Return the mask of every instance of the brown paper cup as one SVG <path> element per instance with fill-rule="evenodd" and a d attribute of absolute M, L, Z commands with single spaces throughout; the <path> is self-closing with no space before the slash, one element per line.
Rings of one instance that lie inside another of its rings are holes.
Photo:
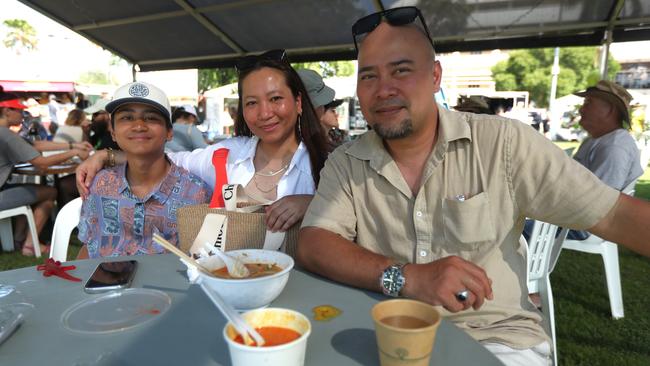
<path fill-rule="evenodd" d="M 380 362 L 381 366 L 395 366 L 399 365 L 420 366 L 428 365 L 435 339 L 436 332 L 440 322 L 440 315 L 433 306 L 419 301 L 406 299 L 396 299 L 380 302 L 372 308 L 371 313 L 375 326 Z"/>

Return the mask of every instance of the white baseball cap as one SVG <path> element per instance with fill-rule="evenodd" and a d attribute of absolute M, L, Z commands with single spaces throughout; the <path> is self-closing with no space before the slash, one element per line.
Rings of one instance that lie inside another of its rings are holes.
<path fill-rule="evenodd" d="M 181 106 L 185 112 L 186 112 L 193 115 L 198 118 L 198 115 L 194 106 L 189 104 L 186 104 Z"/>
<path fill-rule="evenodd" d="M 162 90 L 155 86 L 144 82 L 132 82 L 119 87 L 115 92 L 111 101 L 106 106 L 106 111 L 110 113 L 112 117 L 114 111 L 116 111 L 121 105 L 132 103 L 139 103 L 149 105 L 160 111 L 165 118 L 169 126 L 171 126 L 171 109 L 169 101 L 166 95 Z"/>

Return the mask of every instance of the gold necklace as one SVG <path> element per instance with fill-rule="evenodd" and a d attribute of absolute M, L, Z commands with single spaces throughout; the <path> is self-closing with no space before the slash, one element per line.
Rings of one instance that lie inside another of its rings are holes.
<path fill-rule="evenodd" d="M 270 188 L 266 189 L 263 189 L 260 185 L 257 179 L 257 175 L 254 175 L 253 180 L 253 182 L 256 188 L 261 192 L 267 194 L 271 192 L 276 188 L 279 183 L 279 181 L 272 184 Z"/>
<path fill-rule="evenodd" d="M 285 165 L 276 171 L 270 170 L 269 173 L 264 173 L 260 171 L 256 171 L 255 174 L 256 175 L 262 176 L 265 177 L 271 177 L 275 176 L 284 171 L 289 167 L 289 164 L 287 164 Z"/>

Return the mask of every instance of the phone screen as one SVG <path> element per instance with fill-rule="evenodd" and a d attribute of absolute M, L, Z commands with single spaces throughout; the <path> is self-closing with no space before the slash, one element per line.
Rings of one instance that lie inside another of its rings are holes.
<path fill-rule="evenodd" d="M 98 292 L 129 287 L 135 273 L 137 265 L 137 261 L 133 260 L 128 261 L 104 262 L 99 264 L 88 281 L 86 282 L 85 289 L 88 292 Z"/>

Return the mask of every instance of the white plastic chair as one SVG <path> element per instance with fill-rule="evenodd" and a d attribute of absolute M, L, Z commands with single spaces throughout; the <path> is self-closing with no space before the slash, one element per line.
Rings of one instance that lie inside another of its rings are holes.
<path fill-rule="evenodd" d="M 619 319 L 624 317 L 624 312 L 618 255 L 618 248 L 616 244 L 603 239 L 592 233 L 586 240 L 565 240 L 562 246 L 563 249 L 568 249 L 601 255 L 604 264 L 611 314 L 614 319 Z M 623 193 L 633 196 L 635 191 L 636 180 L 623 189 Z"/>
<path fill-rule="evenodd" d="M 564 231 L 556 238 L 557 226 L 552 224 L 536 220 L 528 243 L 523 236 L 520 236 L 520 245 L 527 249 L 527 285 L 529 294 L 539 293 L 541 303 L 544 328 L 551 338 L 554 365 L 557 365 L 557 357 L 556 336 L 554 320 L 554 306 L 552 290 L 550 280 L 550 273 L 556 260 L 559 255 L 562 243 L 566 235 Z"/>
<path fill-rule="evenodd" d="M 79 223 L 82 203 L 82 198 L 77 198 L 67 203 L 63 208 L 61 208 L 58 212 L 54 226 L 50 251 L 50 258 L 51 258 L 57 261 L 65 262 L 67 259 L 67 252 L 69 244 L 71 232 L 77 227 Z"/>
<path fill-rule="evenodd" d="M 34 253 L 37 258 L 41 256 L 41 252 L 39 243 L 38 234 L 31 206 L 28 205 L 0 211 L 0 240 L 2 243 L 2 247 L 4 251 L 14 251 L 13 230 L 11 222 L 11 217 L 21 215 L 25 215 L 27 219 L 28 225 L 34 245 Z"/>

